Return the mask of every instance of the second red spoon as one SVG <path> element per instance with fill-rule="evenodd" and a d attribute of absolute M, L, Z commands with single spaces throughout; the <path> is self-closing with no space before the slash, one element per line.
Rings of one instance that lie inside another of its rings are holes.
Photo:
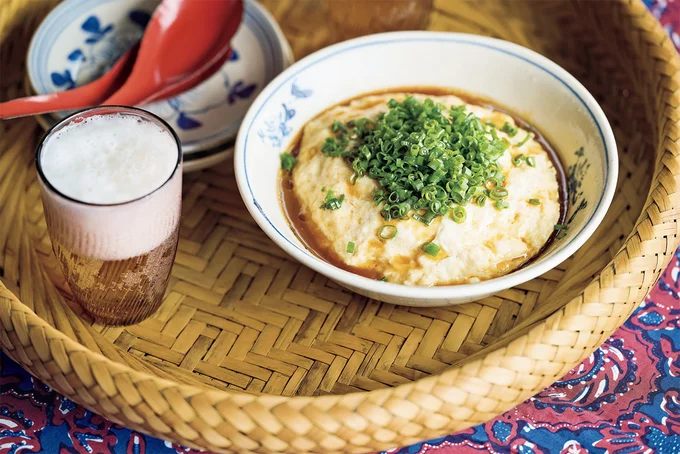
<path fill-rule="evenodd" d="M 149 24 L 141 43 L 137 60 L 130 76 L 121 88 L 102 104 L 107 105 L 138 105 L 167 97 L 167 93 L 174 90 L 178 85 L 197 80 L 196 74 L 207 78 L 219 68 L 215 63 L 227 58 L 230 51 L 229 44 L 240 24 L 243 13 L 242 0 L 165 0 L 157 9 L 155 14 L 167 20 L 152 20 Z M 210 74 L 205 73 L 215 67 Z"/>

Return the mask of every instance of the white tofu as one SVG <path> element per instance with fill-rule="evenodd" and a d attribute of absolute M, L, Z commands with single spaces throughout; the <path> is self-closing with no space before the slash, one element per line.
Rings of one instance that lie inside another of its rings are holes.
<path fill-rule="evenodd" d="M 471 283 L 504 275 L 516 269 L 539 252 L 550 236 L 560 216 L 559 189 L 556 171 L 548 154 L 539 143 L 531 139 L 520 147 L 511 146 L 498 162 L 506 179 L 510 208 L 500 211 L 495 209 L 490 199 L 483 208 L 471 203 L 465 206 L 468 218 L 461 224 L 454 222 L 449 215 L 436 218 L 429 227 L 414 219 L 389 221 L 399 229 L 396 237 L 388 240 L 381 239 L 378 234 L 382 226 L 386 224 L 373 200 L 373 191 L 378 188 L 377 182 L 367 177 L 361 177 L 354 186 L 349 182 L 353 172 L 344 159 L 325 157 L 320 150 L 324 140 L 332 134 L 330 128 L 335 119 L 344 122 L 362 117 L 375 118 L 379 112 L 387 111 L 387 101 L 392 98 L 402 100 L 406 95 L 393 93 L 367 96 L 353 101 L 347 106 L 334 107 L 308 123 L 304 130 L 297 162 L 292 175 L 295 193 L 307 222 L 318 243 L 332 252 L 333 258 L 349 266 L 386 276 L 390 282 L 424 286 Z M 489 120 L 499 127 L 506 121 L 516 126 L 511 116 L 470 104 L 467 108 L 484 121 Z M 335 211 L 321 209 L 326 193 L 322 191 L 323 187 L 334 190 L 337 195 L 344 194 L 345 200 L 341 208 Z M 414 95 L 420 99 L 430 98 L 448 107 L 466 104 L 456 96 L 434 96 Z M 535 158 L 536 166 L 512 166 L 512 157 L 521 153 Z M 431 241 L 442 247 L 435 258 L 421 252 L 421 244 Z M 498 137 L 506 137 L 512 143 L 520 143 L 528 132 L 518 127 L 519 132 L 511 138 L 499 130 Z M 357 246 L 353 254 L 346 252 L 349 241 Z M 532 205 L 527 201 L 533 198 L 540 199 L 540 205 Z"/>

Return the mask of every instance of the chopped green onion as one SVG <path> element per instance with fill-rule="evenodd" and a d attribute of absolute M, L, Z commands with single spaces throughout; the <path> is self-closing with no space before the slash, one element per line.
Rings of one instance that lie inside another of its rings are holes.
<path fill-rule="evenodd" d="M 567 230 L 568 228 L 568 226 L 563 224 L 555 224 L 554 229 L 559 231 L 563 230 Z"/>
<path fill-rule="evenodd" d="M 452 211 L 452 220 L 457 223 L 462 223 L 466 220 L 467 214 L 465 208 L 461 206 L 456 206 Z"/>
<path fill-rule="evenodd" d="M 383 239 L 390 239 L 394 238 L 397 234 L 398 230 L 396 226 L 392 225 L 383 225 L 380 230 L 379 233 L 379 237 Z"/>
<path fill-rule="evenodd" d="M 523 140 L 516 144 L 514 145 L 519 148 L 520 147 L 524 145 L 532 136 L 532 134 L 531 133 L 527 133 L 527 135 Z"/>
<path fill-rule="evenodd" d="M 342 134 L 338 137 L 342 137 L 337 141 L 330 137 L 325 140 L 321 148 L 323 154 L 329 157 L 336 157 L 345 156 L 345 152 L 344 148 L 349 144 L 349 140 L 344 136 L 346 135 Z"/>
<path fill-rule="evenodd" d="M 463 105 L 455 107 L 446 107 L 429 99 L 419 101 L 411 96 L 402 101 L 391 100 L 387 103 L 388 111 L 379 115 L 375 120 L 363 118 L 343 123 L 336 121 L 330 127 L 332 134 L 322 145 L 321 151 L 326 157 L 343 157 L 353 172 L 349 182 L 354 184 L 360 177 L 367 176 L 378 183 L 372 197 L 384 220 L 414 218 L 429 226 L 437 216 L 444 216 L 457 206 L 463 206 L 476 200 L 481 190 L 489 190 L 501 185 L 505 177 L 500 170 L 499 160 L 512 145 L 506 138 L 499 138 L 495 128 L 489 128 Z"/>
<path fill-rule="evenodd" d="M 506 121 L 500 130 L 506 133 L 511 137 L 513 137 L 518 134 L 518 129 L 507 122 Z"/>
<path fill-rule="evenodd" d="M 321 188 L 321 192 L 325 192 L 326 191 L 326 187 L 325 186 Z"/>
<path fill-rule="evenodd" d="M 343 194 L 338 197 L 336 197 L 333 189 L 329 189 L 326 193 L 324 202 L 320 206 L 321 209 L 330 210 L 336 210 L 340 208 L 346 196 Z"/>
<path fill-rule="evenodd" d="M 436 213 L 429 211 L 428 212 L 422 215 L 418 213 L 413 214 L 413 218 L 426 225 L 429 226 L 436 215 Z"/>
<path fill-rule="evenodd" d="M 520 155 L 515 156 L 512 158 L 512 162 L 515 167 L 522 166 L 520 165 L 524 162 L 525 158 L 524 154 L 520 154 Z"/>
<path fill-rule="evenodd" d="M 537 198 L 532 198 L 528 200 L 528 203 L 534 205 L 540 205 L 541 203 L 539 199 Z"/>
<path fill-rule="evenodd" d="M 346 133 L 347 131 L 347 127 L 342 123 L 336 120 L 337 121 L 334 121 L 331 127 L 331 131 L 334 133 L 343 132 L 341 133 Z"/>
<path fill-rule="evenodd" d="M 499 180 L 494 177 L 490 177 L 492 178 L 488 178 L 484 184 L 485 188 L 490 191 L 496 187 L 499 186 Z"/>
<path fill-rule="evenodd" d="M 296 160 L 295 156 L 288 152 L 285 152 L 280 155 L 281 167 L 284 170 L 289 172 L 292 171 L 293 167 L 295 166 Z"/>
<path fill-rule="evenodd" d="M 376 279 L 377 281 L 388 282 L 387 278 L 385 277 L 383 277 L 379 279 Z"/>
<path fill-rule="evenodd" d="M 497 210 L 501 211 L 501 210 L 509 208 L 509 203 L 502 200 L 497 200 L 494 205 Z"/>
<path fill-rule="evenodd" d="M 508 191 L 506 188 L 502 187 L 494 187 L 489 193 L 489 198 L 490 198 L 494 200 L 499 200 L 504 198 L 508 196 Z"/>
<path fill-rule="evenodd" d="M 532 156 L 528 157 L 526 159 L 527 164 L 531 167 L 535 167 L 536 166 L 536 162 L 534 157 Z"/>
<path fill-rule="evenodd" d="M 432 242 L 426 242 L 421 245 L 421 250 L 425 253 L 433 257 L 436 257 L 439 252 L 441 248 L 440 246 Z"/>
<path fill-rule="evenodd" d="M 567 233 L 564 231 L 561 232 L 557 235 L 557 239 L 561 239 L 567 236 Z"/>
<path fill-rule="evenodd" d="M 356 246 L 356 245 L 354 242 L 350 241 L 347 245 L 346 252 L 351 254 L 354 253 Z"/>
<path fill-rule="evenodd" d="M 487 196 L 483 194 L 479 196 L 478 196 L 476 200 L 476 204 L 481 207 L 485 206 Z"/>

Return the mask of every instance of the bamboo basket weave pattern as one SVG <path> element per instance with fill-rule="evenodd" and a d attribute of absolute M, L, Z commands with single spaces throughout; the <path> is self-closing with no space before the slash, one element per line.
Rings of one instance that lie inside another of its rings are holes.
<path fill-rule="evenodd" d="M 608 215 L 590 241 L 565 263 L 531 282 L 470 304 L 436 309 L 396 307 L 354 295 L 292 260 L 261 232 L 240 202 L 230 162 L 185 178 L 180 248 L 164 304 L 155 316 L 139 325 L 111 329 L 90 322 L 70 300 L 68 290 L 52 255 L 32 159 L 41 131 L 33 118 L 0 123 L 0 341 L 4 351 L 38 378 L 75 401 L 116 422 L 179 443 L 216 452 L 365 452 L 394 447 L 449 433 L 492 418 L 553 383 L 600 344 L 627 318 L 658 278 L 678 244 L 680 204 L 680 61 L 663 31 L 640 2 L 453 2 L 435 0 L 427 21 L 429 29 L 471 32 L 503 38 L 536 50 L 566 68 L 596 96 L 612 124 L 619 147 L 621 178 Z M 0 101 L 23 95 L 25 51 L 34 28 L 55 3 L 47 0 L 3 0 L 0 4 Z M 264 1 L 265 5 L 279 21 L 298 58 L 347 36 L 334 21 L 339 1 Z M 354 35 L 385 26 L 367 23 L 368 30 L 350 30 Z"/>

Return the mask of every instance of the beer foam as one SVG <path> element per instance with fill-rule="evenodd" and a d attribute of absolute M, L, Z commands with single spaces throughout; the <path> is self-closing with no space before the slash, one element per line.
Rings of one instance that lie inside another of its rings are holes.
<path fill-rule="evenodd" d="M 117 204 L 137 199 L 154 191 L 167 181 L 177 164 L 177 144 L 172 134 L 153 123 L 134 116 L 122 114 L 92 115 L 77 123 L 73 123 L 56 132 L 44 143 L 41 155 L 41 167 L 46 180 L 59 192 L 78 201 L 96 204 Z"/>
<path fill-rule="evenodd" d="M 70 198 L 64 198 L 50 189 L 40 180 L 44 210 L 51 239 L 65 249 L 79 256 L 104 260 L 123 260 L 147 253 L 161 244 L 177 231 L 181 210 L 181 194 L 182 174 L 181 169 L 171 175 L 177 163 L 177 145 L 172 134 L 147 120 L 138 121 L 138 117 L 124 114 L 93 115 L 81 122 L 70 124 L 47 139 L 43 145 L 40 162 L 45 179 L 58 191 Z"/>

